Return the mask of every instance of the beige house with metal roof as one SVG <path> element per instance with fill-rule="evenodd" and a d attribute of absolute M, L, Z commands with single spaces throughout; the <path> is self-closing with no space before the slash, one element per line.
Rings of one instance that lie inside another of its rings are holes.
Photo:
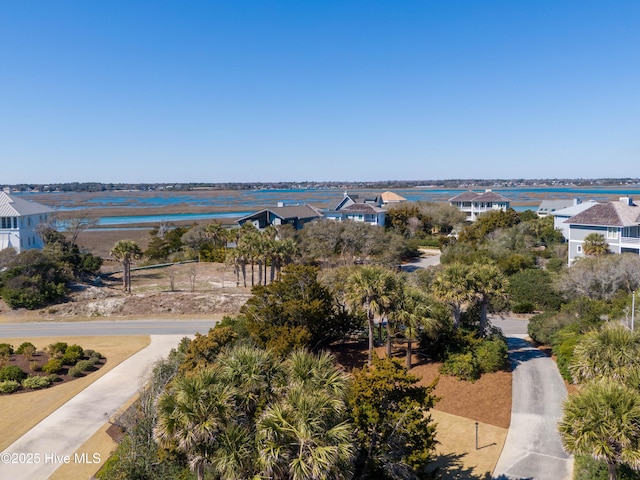
<path fill-rule="evenodd" d="M 8 248 L 13 248 L 19 253 L 25 250 L 36 248 L 42 248 L 43 244 L 37 230 L 39 225 L 48 221 L 50 214 L 55 211 L 51 208 L 35 202 L 25 200 L 17 196 L 4 192 L 0 192 L 0 250 Z"/>
<path fill-rule="evenodd" d="M 489 189 L 484 192 L 480 193 L 469 190 L 449 199 L 450 204 L 466 214 L 468 221 L 474 222 L 480 214 L 495 210 L 499 210 L 506 211 L 510 206 L 510 199 L 507 198 Z"/>
<path fill-rule="evenodd" d="M 621 197 L 618 201 L 596 204 L 580 213 L 573 216 L 564 222 L 569 226 L 568 247 L 568 264 L 570 265 L 578 258 L 584 255 L 583 248 L 584 240 L 589 234 L 596 233 L 601 234 L 608 244 L 610 253 L 629 253 L 640 254 L 640 207 L 634 204 L 631 197 Z"/>

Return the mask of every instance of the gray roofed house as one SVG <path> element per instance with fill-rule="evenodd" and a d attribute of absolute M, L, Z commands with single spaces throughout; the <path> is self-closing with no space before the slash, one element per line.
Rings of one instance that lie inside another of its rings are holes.
<path fill-rule="evenodd" d="M 601 204 L 597 203 L 564 221 L 569 228 L 568 240 L 569 244 L 568 262 L 570 266 L 578 258 L 584 255 L 583 249 L 584 239 L 590 234 L 595 233 L 602 234 L 609 246 L 609 251 L 613 253 L 627 253 L 640 254 L 640 207 L 636 205 L 630 197 L 621 197 L 620 200 Z"/>
<path fill-rule="evenodd" d="M 449 199 L 450 204 L 466 214 L 468 221 L 475 221 L 480 214 L 490 211 L 497 210 L 506 211 L 510 206 L 510 199 L 507 198 L 489 189 L 484 192 L 480 193 L 469 190 Z"/>
<path fill-rule="evenodd" d="M 384 226 L 386 215 L 386 211 L 381 206 L 383 202 L 382 197 L 378 196 L 370 197 L 360 197 L 357 195 L 352 195 L 345 192 L 344 197 L 335 208 L 323 211 L 324 216 L 328 219 L 340 221 L 348 220 L 366 223 L 372 225 Z"/>
<path fill-rule="evenodd" d="M 554 218 L 554 228 L 560 230 L 567 241 L 569 237 L 569 225 L 565 221 L 574 216 L 590 208 L 594 205 L 598 203 L 594 200 L 588 200 L 588 201 L 569 206 L 569 207 L 557 210 L 550 213 Z"/>
<path fill-rule="evenodd" d="M 301 229 L 306 223 L 323 217 L 322 212 L 318 209 L 307 204 L 301 205 L 293 205 L 287 206 L 283 204 L 279 204 L 278 206 L 264 209 L 241 218 L 236 221 L 240 226 L 247 222 L 252 222 L 258 229 L 263 229 L 269 226 L 285 225 L 286 224 L 292 225 L 296 230 Z"/>
<path fill-rule="evenodd" d="M 576 198 L 571 199 L 546 199 L 542 201 L 538 208 L 536 212 L 539 217 L 545 217 L 553 214 L 553 212 L 567 208 L 582 203 L 580 199 Z"/>
<path fill-rule="evenodd" d="M 22 251 L 35 248 L 42 248 L 43 244 L 37 230 L 38 225 L 47 222 L 50 214 L 55 211 L 51 208 L 38 203 L 26 200 L 6 192 L 0 192 L 0 250 L 8 248 L 13 248 L 19 253 Z"/>

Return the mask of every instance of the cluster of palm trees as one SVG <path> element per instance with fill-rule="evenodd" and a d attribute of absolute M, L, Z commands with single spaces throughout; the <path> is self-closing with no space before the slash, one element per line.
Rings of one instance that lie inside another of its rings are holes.
<path fill-rule="evenodd" d="M 228 230 L 227 238 L 236 243 L 235 248 L 229 249 L 227 253 L 227 262 L 233 265 L 236 276 L 236 284 L 240 285 L 240 275 L 242 275 L 243 286 L 247 288 L 247 264 L 251 270 L 250 286 L 256 285 L 256 269 L 257 271 L 257 285 L 266 284 L 280 277 L 282 267 L 292 262 L 298 252 L 297 243 L 292 239 L 279 239 L 277 228 L 270 226 L 260 231 L 250 223 L 245 223 L 241 228 Z"/>
<path fill-rule="evenodd" d="M 215 363 L 194 373 L 177 377 L 160 397 L 157 404 L 157 423 L 154 429 L 154 437 L 162 447 L 177 450 L 185 455 L 199 480 L 203 480 L 206 467 L 220 479 L 258 478 L 286 479 L 333 478 L 348 478 L 355 451 L 347 411 L 348 377 L 335 368 L 332 356 L 325 353 L 315 354 L 303 350 L 294 352 L 282 361 L 269 351 L 245 345 L 239 345 L 218 355 Z"/>
<path fill-rule="evenodd" d="M 404 274 L 377 265 L 357 267 L 347 279 L 344 292 L 347 303 L 363 309 L 367 320 L 369 340 L 368 364 L 371 365 L 375 339 L 375 321 L 377 317 L 379 330 L 386 323 L 387 355 L 391 356 L 391 345 L 394 331 L 401 331 L 407 346 L 406 368 L 411 368 L 412 345 L 417 339 L 418 333 L 424 329 L 435 334 L 440 327 L 439 322 L 433 318 L 431 306 L 435 300 L 449 306 L 453 315 L 453 327 L 459 329 L 461 316 L 464 306 L 473 303 L 479 304 L 481 312 L 479 331 L 481 336 L 486 335 L 488 307 L 493 300 L 506 297 L 507 280 L 498 268 L 492 265 L 482 264 L 467 265 L 460 263 L 452 263 L 441 267 L 429 285 L 408 282 Z"/>
<path fill-rule="evenodd" d="M 572 361 L 569 366 L 573 379 L 581 384 L 579 392 L 570 396 L 564 403 L 564 415 L 559 425 L 562 442 L 566 450 L 572 453 L 591 457 L 607 462 L 609 480 L 616 480 L 616 465 L 625 464 L 637 471 L 640 467 L 640 335 L 617 322 L 612 322 L 587 334 L 575 347 Z"/>

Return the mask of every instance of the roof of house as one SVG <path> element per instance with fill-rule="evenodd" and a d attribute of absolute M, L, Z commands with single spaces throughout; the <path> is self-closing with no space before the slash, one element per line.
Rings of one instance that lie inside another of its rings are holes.
<path fill-rule="evenodd" d="M 601 204 L 596 204 L 572 217 L 563 222 L 569 224 L 621 227 L 640 225 L 640 207 L 634 204 L 630 201 L 615 201 Z"/>
<path fill-rule="evenodd" d="M 588 201 L 550 212 L 549 213 L 554 216 L 559 217 L 572 217 L 584 211 L 589 208 L 598 203 L 594 200 L 588 200 Z"/>
<path fill-rule="evenodd" d="M 259 211 L 238 219 L 237 222 L 249 219 L 257 216 L 265 212 L 269 212 L 278 217 L 284 220 L 289 219 L 303 219 L 318 218 L 324 215 L 318 209 L 306 204 L 304 205 L 280 206 L 267 208 Z"/>
<path fill-rule="evenodd" d="M 473 201 L 478 202 L 478 201 L 491 202 L 510 202 L 509 199 L 497 193 L 490 190 L 480 193 L 469 190 L 449 199 L 449 202 L 469 202 Z"/>
<path fill-rule="evenodd" d="M 24 216 L 49 213 L 53 212 L 56 210 L 41 204 L 23 199 L 5 192 L 0 192 L 0 217 L 7 217 Z"/>
<path fill-rule="evenodd" d="M 381 213 L 385 212 L 385 210 L 368 203 L 355 203 L 341 209 L 342 212 L 353 213 L 372 214 Z"/>
<path fill-rule="evenodd" d="M 542 201 L 537 210 L 538 213 L 545 213 L 550 214 L 555 211 L 564 209 L 577 204 L 577 199 L 546 199 Z"/>
<path fill-rule="evenodd" d="M 384 192 L 380 195 L 384 203 L 393 202 L 399 202 L 406 201 L 406 198 L 403 197 L 399 195 L 394 192 L 389 191 L 385 191 L 387 192 Z"/>
<path fill-rule="evenodd" d="M 336 211 L 343 210 L 345 203 L 350 201 L 354 203 L 361 204 L 373 204 L 378 206 L 382 204 L 383 200 L 381 196 L 377 195 L 372 197 L 364 197 L 360 198 L 359 194 L 350 194 L 347 192 L 345 192 L 343 197 L 337 205 L 332 210 Z"/>

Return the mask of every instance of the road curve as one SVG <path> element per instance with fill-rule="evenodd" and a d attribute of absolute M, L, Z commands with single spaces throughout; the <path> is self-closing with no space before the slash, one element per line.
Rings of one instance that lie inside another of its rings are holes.
<path fill-rule="evenodd" d="M 562 415 L 561 405 L 567 394 L 565 385 L 557 369 L 555 362 L 522 338 L 512 336 L 508 337 L 509 355 L 513 371 L 512 382 L 513 387 L 511 423 L 503 450 L 493 474 L 493 479 L 568 480 L 572 479 L 573 459 L 563 450 L 557 429 L 557 425 Z"/>

